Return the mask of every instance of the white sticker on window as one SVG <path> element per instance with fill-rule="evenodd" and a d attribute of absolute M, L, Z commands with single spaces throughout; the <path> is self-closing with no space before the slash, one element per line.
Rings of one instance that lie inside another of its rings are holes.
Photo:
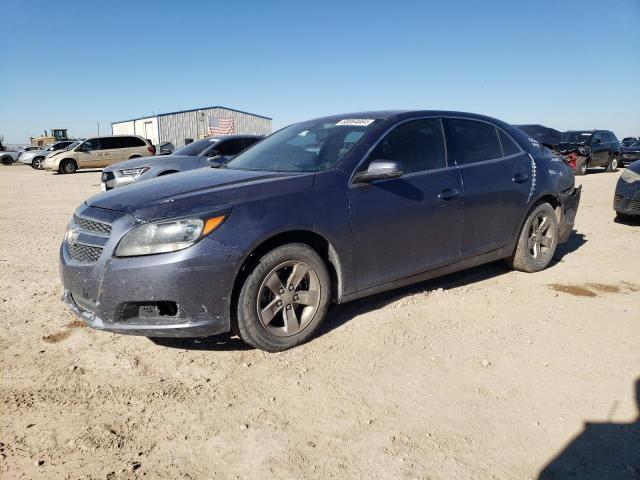
<path fill-rule="evenodd" d="M 336 126 L 367 126 L 374 122 L 376 120 L 374 119 L 344 119 L 336 123 Z"/>
<path fill-rule="evenodd" d="M 305 136 L 310 132 L 307 130 L 304 131 L 299 133 L 298 136 Z"/>

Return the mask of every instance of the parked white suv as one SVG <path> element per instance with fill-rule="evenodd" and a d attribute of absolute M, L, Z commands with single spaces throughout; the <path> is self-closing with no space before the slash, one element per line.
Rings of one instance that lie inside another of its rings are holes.
<path fill-rule="evenodd" d="M 155 154 L 155 148 L 150 142 L 139 136 L 126 135 L 112 136 L 93 137 L 74 143 L 66 149 L 51 153 L 46 158 L 43 165 L 46 170 L 52 170 L 67 174 L 82 168 L 102 168 L 121 161 Z"/>

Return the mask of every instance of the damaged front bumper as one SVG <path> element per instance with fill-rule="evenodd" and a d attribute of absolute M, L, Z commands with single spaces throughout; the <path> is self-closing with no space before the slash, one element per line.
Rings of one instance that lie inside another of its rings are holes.
<path fill-rule="evenodd" d="M 241 260 L 240 252 L 209 237 L 184 250 L 153 255 L 120 258 L 112 254 L 122 235 L 135 223 L 133 217 L 99 209 L 83 208 L 77 211 L 78 222 L 102 222 L 111 226 L 111 234 L 91 235 L 84 229 L 71 244 L 75 246 L 82 242 L 100 244 L 101 253 L 96 259 L 89 261 L 78 255 L 65 239 L 60 249 L 60 270 L 64 291 L 62 299 L 72 311 L 91 327 L 116 333 L 154 337 L 203 337 L 229 331 L 231 296 L 235 279 Z"/>
<path fill-rule="evenodd" d="M 559 197 L 561 204 L 561 213 L 559 227 L 559 243 L 565 243 L 569 238 L 573 229 L 581 195 L 582 186 L 581 185 L 561 193 Z"/>

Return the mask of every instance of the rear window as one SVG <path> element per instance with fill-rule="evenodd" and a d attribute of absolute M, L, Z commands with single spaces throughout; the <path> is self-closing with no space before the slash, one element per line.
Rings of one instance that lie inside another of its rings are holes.
<path fill-rule="evenodd" d="M 502 152 L 505 157 L 512 155 L 518 154 L 520 151 L 519 147 L 515 143 L 506 133 L 501 130 L 498 130 L 499 137 L 502 147 Z"/>
<path fill-rule="evenodd" d="M 454 131 L 456 144 L 456 160 L 459 165 L 472 163 L 495 159 L 502 157 L 502 149 L 496 128 L 492 125 L 486 123 L 470 120 L 451 119 L 451 124 Z"/>

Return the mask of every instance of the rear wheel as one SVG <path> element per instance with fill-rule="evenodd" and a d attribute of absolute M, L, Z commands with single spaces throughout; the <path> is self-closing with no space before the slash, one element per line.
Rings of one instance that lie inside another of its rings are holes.
<path fill-rule="evenodd" d="M 59 168 L 60 173 L 67 174 L 72 174 L 76 172 L 77 168 L 76 162 L 74 160 L 68 159 L 62 161 Z"/>
<path fill-rule="evenodd" d="M 326 315 L 330 301 L 331 283 L 329 273 L 324 262 L 314 250 L 305 244 L 289 244 L 277 248 L 263 256 L 244 282 L 238 299 L 237 310 L 237 331 L 242 340 L 255 347 L 267 351 L 273 352 L 286 350 L 305 342 L 315 333 Z"/>
<path fill-rule="evenodd" d="M 607 173 L 608 172 L 614 172 L 618 170 L 618 159 L 617 155 L 614 155 L 609 163 L 606 168 Z"/>
<path fill-rule="evenodd" d="M 576 175 L 586 175 L 587 171 L 587 159 L 579 159 L 577 162 L 575 172 Z"/>
<path fill-rule="evenodd" d="M 43 166 L 44 158 L 44 157 L 38 157 L 34 158 L 31 164 L 32 168 L 39 170 L 41 170 L 45 167 Z"/>
<path fill-rule="evenodd" d="M 542 203 L 534 208 L 526 220 L 518 240 L 517 246 L 513 256 L 506 261 L 515 269 L 526 272 L 536 272 L 542 270 L 547 267 L 553 257 L 557 246 L 559 229 L 555 212 L 551 205 L 547 203 Z"/>

